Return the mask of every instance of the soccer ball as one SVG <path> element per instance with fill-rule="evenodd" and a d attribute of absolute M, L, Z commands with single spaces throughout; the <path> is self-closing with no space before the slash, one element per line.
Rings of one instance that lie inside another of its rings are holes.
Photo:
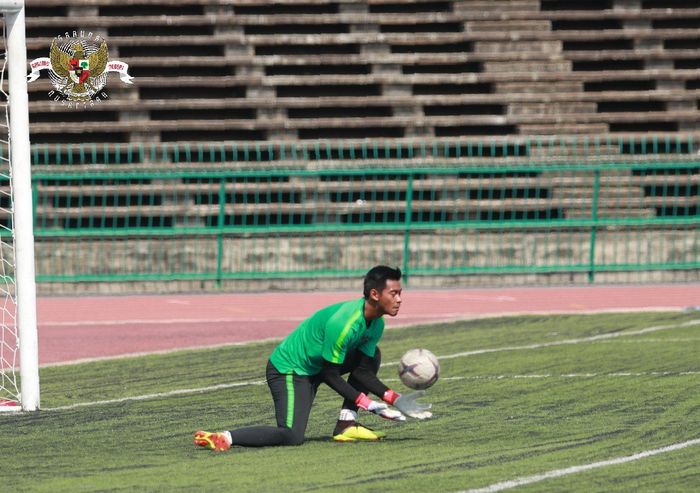
<path fill-rule="evenodd" d="M 399 361 L 398 370 L 399 377 L 403 384 L 412 389 L 419 390 L 426 389 L 430 387 L 438 380 L 440 368 L 439 363 L 435 355 L 430 351 L 426 349 L 411 349 L 404 354 Z"/>

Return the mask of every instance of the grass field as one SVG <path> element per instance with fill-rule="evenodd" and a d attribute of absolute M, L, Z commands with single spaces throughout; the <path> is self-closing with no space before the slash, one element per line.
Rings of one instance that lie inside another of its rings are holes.
<path fill-rule="evenodd" d="M 356 492 L 455 492 L 487 487 L 521 478 L 530 478 L 531 484 L 504 483 L 517 492 L 690 492 L 700 490 L 700 324 L 697 314 L 669 313 L 570 315 L 486 319 L 387 331 L 381 345 L 385 362 L 379 376 L 399 390 L 395 363 L 405 349 L 427 347 L 441 357 L 441 380 L 425 395 L 434 405 L 435 417 L 430 421 L 398 424 L 369 415 L 363 421 L 390 434 L 384 442 L 340 445 L 329 440 L 341 399 L 329 389 L 322 386 L 312 412 L 304 446 L 252 449 L 235 448 L 222 455 L 194 448 L 191 434 L 198 428 L 221 429 L 274 422 L 270 395 L 262 381 L 266 359 L 275 344 L 263 343 L 46 368 L 41 371 L 42 412 L 0 415 L 0 490 L 9 492 L 26 491 L 64 492 L 107 491 Z M 682 443 L 679 447 L 647 456 L 643 453 Z M 576 472 L 567 468 L 594 464 L 600 466 Z M 559 471 L 560 477 L 542 478 L 549 471 Z M 618 464 L 613 460 L 635 456 Z"/>

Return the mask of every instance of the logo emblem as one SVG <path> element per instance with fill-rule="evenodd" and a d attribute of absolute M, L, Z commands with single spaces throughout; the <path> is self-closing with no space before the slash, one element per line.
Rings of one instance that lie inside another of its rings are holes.
<path fill-rule="evenodd" d="M 50 80 L 55 90 L 49 93 L 49 97 L 57 100 L 84 104 L 108 98 L 103 89 L 107 82 L 107 76 L 109 72 L 117 72 L 120 76 L 121 81 L 127 84 L 132 84 L 132 78 L 128 73 L 128 64 L 120 61 L 109 61 L 107 42 L 99 35 L 95 36 L 91 33 L 78 32 L 74 31 L 72 37 L 68 32 L 63 36 L 58 36 L 52 41 L 49 57 L 38 58 L 30 62 L 32 71 L 28 76 L 28 82 L 33 82 L 39 78 L 41 70 L 48 70 Z"/>
<path fill-rule="evenodd" d="M 72 58 L 69 62 L 70 69 L 69 72 L 70 77 L 73 82 L 77 84 L 84 84 L 85 80 L 88 78 L 90 73 L 89 68 L 90 66 L 89 59 L 76 58 Z M 76 53 L 82 53 L 81 45 L 77 45 Z"/>

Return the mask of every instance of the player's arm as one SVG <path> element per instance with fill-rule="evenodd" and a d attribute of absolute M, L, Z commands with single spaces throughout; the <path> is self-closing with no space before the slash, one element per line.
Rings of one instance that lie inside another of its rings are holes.
<path fill-rule="evenodd" d="M 371 392 L 377 396 L 381 396 L 383 401 L 395 407 L 404 414 L 417 419 L 424 419 L 432 417 L 432 413 L 428 411 L 432 406 L 429 404 L 421 404 L 415 400 L 424 394 L 424 392 L 414 392 L 407 394 L 400 394 L 387 387 L 376 375 L 372 370 L 372 359 L 360 351 L 360 361 L 357 368 L 353 372 L 353 376 Z"/>
<path fill-rule="evenodd" d="M 372 370 L 373 362 L 372 358 L 367 354 L 373 354 L 378 350 L 377 345 L 383 332 L 383 320 L 379 320 L 381 324 L 374 333 L 374 337 L 368 340 L 364 345 L 359 348 L 360 358 L 361 358 L 357 368 L 353 372 L 354 378 L 361 382 L 370 392 L 378 396 L 381 396 L 383 401 L 390 405 L 392 405 L 404 414 L 417 419 L 424 419 L 432 417 L 432 413 L 428 410 L 432 406 L 429 404 L 423 404 L 416 401 L 418 397 L 422 396 L 424 392 L 413 392 L 406 394 L 400 394 L 391 389 L 378 379 L 376 373 Z"/>
<path fill-rule="evenodd" d="M 325 383 L 343 397 L 349 400 L 356 401 L 359 397 L 361 393 L 349 384 L 341 375 L 340 371 L 341 365 L 330 362 L 324 359 L 321 373 L 321 377 Z"/>
<path fill-rule="evenodd" d="M 370 392 L 378 396 L 383 397 L 390 390 L 377 376 L 373 370 L 373 359 L 360 350 L 359 353 L 359 361 L 357 366 L 352 373 L 353 377 L 365 387 Z"/>
<path fill-rule="evenodd" d="M 389 404 L 393 404 L 393 399 L 390 403 L 387 398 L 391 399 L 394 398 L 394 393 L 382 382 L 378 378 L 372 369 L 372 359 L 359 350 L 360 355 L 360 359 L 357 366 L 353 371 L 353 377 L 372 393 L 380 397 Z M 358 399 L 360 392 L 350 385 L 341 375 L 340 371 L 341 365 L 332 363 L 324 359 L 323 361 L 322 376 L 323 380 L 338 393 L 345 398 L 354 401 Z"/>
<path fill-rule="evenodd" d="M 365 394 L 357 390 L 343 379 L 340 372 L 341 365 L 330 362 L 324 359 L 321 373 L 321 377 L 325 383 L 342 396 L 355 402 L 361 408 L 388 419 L 402 421 L 406 419 L 401 412 L 394 410 L 388 408 L 386 403 L 373 401 Z"/>

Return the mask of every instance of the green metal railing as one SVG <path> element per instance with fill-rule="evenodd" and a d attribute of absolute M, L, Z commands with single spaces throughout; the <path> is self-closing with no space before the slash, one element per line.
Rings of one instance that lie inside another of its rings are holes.
<path fill-rule="evenodd" d="M 349 167 L 353 162 L 316 169 L 221 169 L 121 170 L 114 166 L 97 170 L 56 166 L 56 171 L 43 169 L 33 174 L 38 282 L 82 282 L 200 280 L 298 278 L 360 275 L 376 262 L 401 266 L 408 277 L 431 275 L 582 273 L 592 282 L 600 272 L 668 271 L 700 269 L 699 200 L 700 162 L 684 161 L 591 164 L 583 159 L 564 164 L 462 165 L 452 162 L 405 167 Z M 197 145 L 189 147 L 189 156 L 199 153 Z M 172 149 L 162 156 L 172 161 Z"/>
<path fill-rule="evenodd" d="M 279 165 L 285 167 L 303 167 L 314 162 L 345 161 L 353 168 L 368 160 L 383 160 L 385 165 L 400 164 L 405 160 L 443 158 L 463 161 L 505 158 L 522 159 L 530 163 L 549 162 L 558 156 L 594 159 L 612 155 L 618 162 L 641 157 L 663 160 L 670 156 L 675 158 L 693 156 L 700 146 L 697 135 L 671 134 L 646 136 L 641 138 L 609 135 L 580 136 L 506 137 L 487 140 L 475 139 L 396 139 L 392 140 L 260 142 L 128 143 L 48 144 L 32 145 L 32 164 L 42 166 L 106 165 L 113 166 L 161 163 L 193 165 L 231 163 L 259 165 Z M 5 153 L 0 146 L 0 155 Z"/>

